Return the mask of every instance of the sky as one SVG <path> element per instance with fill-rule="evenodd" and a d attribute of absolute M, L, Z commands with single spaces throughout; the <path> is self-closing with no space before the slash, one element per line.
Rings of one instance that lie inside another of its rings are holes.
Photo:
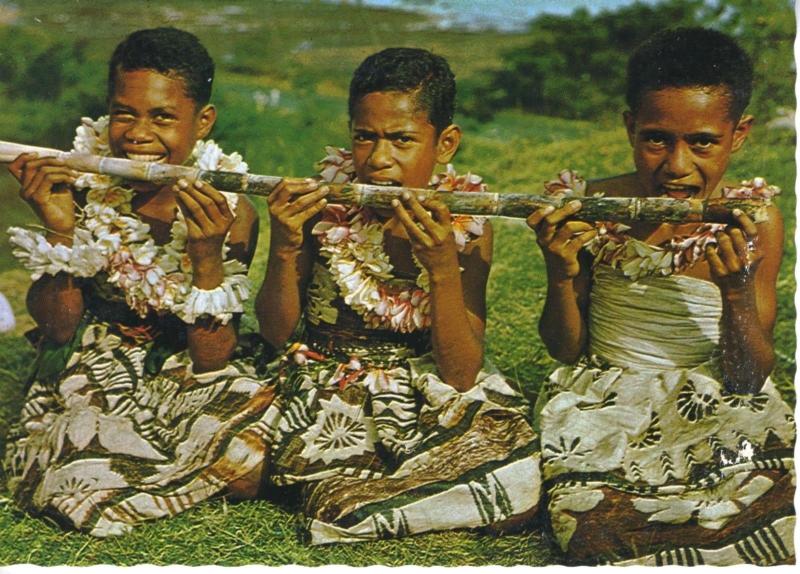
<path fill-rule="evenodd" d="M 612 9 L 624 5 L 632 4 L 634 0 L 436 0 L 432 2 L 428 0 L 360 0 L 367 5 L 412 9 L 438 15 L 441 27 L 451 27 L 466 26 L 470 28 L 491 27 L 501 30 L 511 31 L 524 29 L 527 22 L 542 12 L 565 15 L 580 7 L 586 7 L 593 14 L 605 9 Z M 643 0 L 649 4 L 655 4 L 658 0 Z"/>

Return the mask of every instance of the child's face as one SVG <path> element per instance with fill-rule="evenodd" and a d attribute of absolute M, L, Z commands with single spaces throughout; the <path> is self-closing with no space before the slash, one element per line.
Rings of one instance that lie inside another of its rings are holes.
<path fill-rule="evenodd" d="M 126 71 L 118 70 L 114 90 L 110 100 L 109 143 L 114 156 L 135 160 L 177 164 L 182 164 L 188 159 L 197 140 L 206 136 L 212 128 L 215 118 L 214 106 L 208 106 L 198 109 L 194 100 L 186 95 L 185 84 L 181 78 L 167 76 L 151 70 L 138 70 Z"/>
<path fill-rule="evenodd" d="M 718 186 L 727 168 L 731 153 L 737 151 L 744 143 L 752 123 L 752 116 L 743 116 L 738 122 L 730 118 L 728 93 L 723 88 L 670 87 L 644 93 L 637 113 L 626 112 L 624 118 L 640 184 L 646 196 L 666 196 L 676 198 L 707 198 Z"/>
<path fill-rule="evenodd" d="M 427 112 L 419 110 L 414 95 L 410 93 L 390 91 L 370 93 L 361 98 L 355 107 L 351 124 L 351 140 L 355 168 L 359 182 L 380 185 L 396 185 L 418 188 L 427 187 L 437 163 L 446 163 L 453 157 L 460 141 L 460 128 L 450 125 L 437 136 L 435 127 L 430 123 Z"/>

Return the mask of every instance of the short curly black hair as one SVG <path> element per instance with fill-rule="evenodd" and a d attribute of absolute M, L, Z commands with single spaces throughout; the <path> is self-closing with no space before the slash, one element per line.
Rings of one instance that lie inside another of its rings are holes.
<path fill-rule="evenodd" d="M 736 121 L 740 118 L 748 104 L 752 93 L 753 69 L 750 58 L 731 36 L 715 30 L 699 27 L 678 27 L 657 32 L 640 45 L 631 56 L 628 63 L 626 101 L 631 111 L 635 113 L 645 92 L 672 87 L 723 87 L 728 91 L 730 117 Z"/>
<path fill-rule="evenodd" d="M 109 62 L 108 85 L 108 97 L 113 96 L 118 71 L 152 70 L 162 74 L 181 78 L 185 82 L 186 95 L 196 102 L 198 107 L 206 105 L 210 101 L 215 67 L 212 58 L 196 36 L 188 32 L 171 27 L 161 27 L 139 30 L 132 33 L 117 46 Z"/>
<path fill-rule="evenodd" d="M 377 92 L 395 91 L 415 94 L 418 108 L 427 112 L 429 120 L 439 134 L 453 122 L 456 92 L 455 77 L 445 59 L 426 50 L 417 48 L 394 47 L 385 49 L 366 58 L 355 71 L 351 80 L 348 105 L 350 120 L 352 121 L 355 108 L 361 98 L 370 93 Z"/>

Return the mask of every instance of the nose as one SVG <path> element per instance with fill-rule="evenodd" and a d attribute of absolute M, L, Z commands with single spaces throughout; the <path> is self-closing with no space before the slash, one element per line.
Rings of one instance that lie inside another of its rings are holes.
<path fill-rule="evenodd" d="M 691 173 L 693 164 L 692 152 L 688 145 L 683 142 L 677 142 L 669 152 L 665 166 L 667 174 L 672 178 L 677 179 L 687 176 Z"/>
<path fill-rule="evenodd" d="M 141 118 L 134 121 L 129 127 L 124 134 L 127 140 L 138 143 L 151 141 L 152 135 L 147 119 Z"/>
<path fill-rule="evenodd" d="M 384 169 L 392 166 L 392 151 L 391 144 L 388 140 L 382 139 L 378 139 L 373 148 L 368 161 L 370 167 L 375 170 Z"/>

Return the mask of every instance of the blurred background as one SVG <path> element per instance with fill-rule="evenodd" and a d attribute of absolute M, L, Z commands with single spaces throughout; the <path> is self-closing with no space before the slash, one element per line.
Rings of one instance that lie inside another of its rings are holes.
<path fill-rule="evenodd" d="M 754 59 L 756 74 L 754 97 L 749 110 L 758 120 L 746 148 L 736 155 L 729 171 L 732 180 L 762 176 L 785 190 L 777 201 L 786 218 L 785 254 L 779 284 L 779 317 L 775 333 L 778 363 L 774 376 L 781 391 L 792 401 L 795 366 L 794 249 L 795 203 L 794 58 L 795 14 L 790 0 L 675 0 L 636 2 L 625 0 L 438 0 L 287 1 L 265 0 L 198 1 L 102 0 L 0 0 L 0 139 L 69 149 L 80 117 L 105 113 L 106 63 L 115 45 L 132 30 L 169 24 L 196 33 L 217 63 L 213 100 L 220 114 L 212 136 L 225 150 L 242 152 L 253 173 L 300 176 L 312 174 L 325 145 L 348 145 L 346 102 L 350 74 L 365 56 L 388 46 L 418 46 L 447 57 L 458 82 L 458 121 L 466 135 L 454 162 L 457 171 L 479 173 L 496 192 L 540 192 L 542 184 L 567 166 L 592 179 L 633 170 L 622 123 L 624 72 L 628 55 L 639 42 L 662 27 L 704 24 L 733 34 Z M 535 331 L 544 296 L 544 267 L 533 236 L 521 221 L 497 219 L 494 262 L 490 281 L 487 350 L 496 365 L 534 399 L 541 381 L 554 366 Z M 0 250 L 0 290 L 9 300 L 16 316 L 16 327 L 0 337 L 0 438 L 20 410 L 25 370 L 34 356 L 22 334 L 33 325 L 23 307 L 29 276 L 13 259 L 7 242 Z M 32 212 L 17 196 L 17 185 L 4 171 L 0 176 L 0 228 L 33 222 Z M 263 277 L 268 236 L 264 201 L 255 199 L 262 214 L 259 250 L 250 275 L 257 287 Z M 531 563 L 524 558 L 499 551 L 493 563 Z M 429 557 L 435 563 L 447 554 L 447 543 Z M 251 315 L 243 329 L 255 329 Z"/>

